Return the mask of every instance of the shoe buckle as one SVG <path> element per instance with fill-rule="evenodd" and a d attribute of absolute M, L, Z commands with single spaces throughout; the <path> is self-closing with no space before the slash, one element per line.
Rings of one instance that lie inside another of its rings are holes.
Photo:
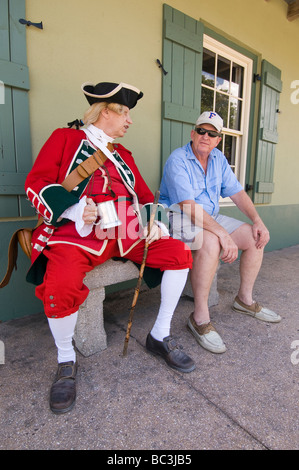
<path fill-rule="evenodd" d="M 57 381 L 61 379 L 74 379 L 76 375 L 76 366 L 75 362 L 74 364 L 60 363 L 58 369 L 56 378 L 56 382 Z"/>
<path fill-rule="evenodd" d="M 175 339 L 172 337 L 171 336 L 167 342 L 167 344 L 169 351 L 172 351 L 176 349 L 182 349 L 181 347 L 179 348 L 177 344 Z"/>

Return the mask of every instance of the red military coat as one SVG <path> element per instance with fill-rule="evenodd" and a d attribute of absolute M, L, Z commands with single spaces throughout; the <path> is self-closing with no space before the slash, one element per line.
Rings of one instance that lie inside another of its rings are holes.
<path fill-rule="evenodd" d="M 69 207 L 77 203 L 85 195 L 93 198 L 97 203 L 112 198 L 107 188 L 108 184 L 105 170 L 102 168 L 96 171 L 93 176 L 86 179 L 69 193 L 61 184 L 69 173 L 80 163 L 94 153 L 95 147 L 86 137 L 85 131 L 72 129 L 56 129 L 42 148 L 25 182 L 25 189 L 28 198 L 45 221 L 33 233 L 31 267 L 27 275 L 27 281 L 39 284 L 42 280 L 45 267 L 45 257 L 40 256 L 46 246 L 56 243 L 60 243 L 76 245 L 99 256 L 103 253 L 108 242 L 109 231 L 101 233 L 96 238 L 94 230 L 86 237 L 81 237 L 76 230 L 75 223 L 67 219 L 60 219 L 61 214 Z M 113 163 L 107 160 L 105 163 L 111 176 L 112 182 L 111 186 L 117 197 L 122 196 L 122 203 L 116 202 L 116 206 L 122 225 L 112 234 L 117 239 L 121 255 L 126 253 L 141 240 L 137 235 L 141 218 L 140 207 L 153 202 L 154 197 L 141 175 L 130 152 L 119 144 L 114 144 L 114 150 L 113 155 L 119 163 L 121 168 L 117 168 Z"/>

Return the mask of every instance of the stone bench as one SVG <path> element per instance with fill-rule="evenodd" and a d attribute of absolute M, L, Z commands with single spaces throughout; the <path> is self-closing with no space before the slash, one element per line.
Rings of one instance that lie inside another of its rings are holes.
<path fill-rule="evenodd" d="M 101 351 L 107 348 L 107 339 L 104 325 L 103 304 L 105 297 L 105 287 L 122 282 L 136 279 L 136 284 L 139 273 L 139 269 L 130 261 L 123 262 L 110 259 L 103 264 L 97 267 L 86 275 L 85 282 L 90 291 L 86 301 L 80 306 L 74 338 L 76 347 L 85 357 Z"/>
<path fill-rule="evenodd" d="M 123 262 L 110 259 L 102 265 L 97 267 L 86 275 L 85 282 L 90 291 L 88 297 L 84 303 L 80 308 L 74 338 L 76 347 L 82 355 L 86 357 L 99 352 L 107 348 L 107 338 L 104 326 L 104 319 L 103 304 L 105 297 L 105 287 L 122 282 L 136 279 L 136 284 L 139 274 L 139 269 L 130 261 Z M 209 300 L 209 306 L 218 304 L 217 279 L 217 273 L 216 273 L 211 290 Z M 193 296 L 189 275 L 183 294 L 193 298 Z"/>

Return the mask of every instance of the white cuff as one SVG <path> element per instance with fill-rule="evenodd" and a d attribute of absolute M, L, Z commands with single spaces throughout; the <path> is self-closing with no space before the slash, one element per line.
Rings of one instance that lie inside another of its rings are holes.
<path fill-rule="evenodd" d="M 160 221 L 155 220 L 155 224 L 161 229 L 164 234 L 165 235 L 170 236 L 169 232 L 165 224 Z"/>
<path fill-rule="evenodd" d="M 61 218 L 66 218 L 75 222 L 75 226 L 78 233 L 81 237 L 85 237 L 89 235 L 92 231 L 93 227 L 93 224 L 85 224 L 83 220 L 83 215 L 84 209 L 86 205 L 86 196 L 84 196 L 84 197 L 80 199 L 79 203 L 75 204 L 64 211 L 62 215 L 61 214 Z"/>

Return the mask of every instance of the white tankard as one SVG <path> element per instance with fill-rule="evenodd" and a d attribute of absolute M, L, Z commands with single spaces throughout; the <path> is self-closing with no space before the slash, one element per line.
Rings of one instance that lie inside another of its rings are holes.
<path fill-rule="evenodd" d="M 122 224 L 123 223 L 119 220 L 115 205 L 113 200 L 103 202 L 97 204 L 97 212 L 100 219 L 95 225 L 100 225 L 101 229 L 106 229 L 118 226 Z"/>

